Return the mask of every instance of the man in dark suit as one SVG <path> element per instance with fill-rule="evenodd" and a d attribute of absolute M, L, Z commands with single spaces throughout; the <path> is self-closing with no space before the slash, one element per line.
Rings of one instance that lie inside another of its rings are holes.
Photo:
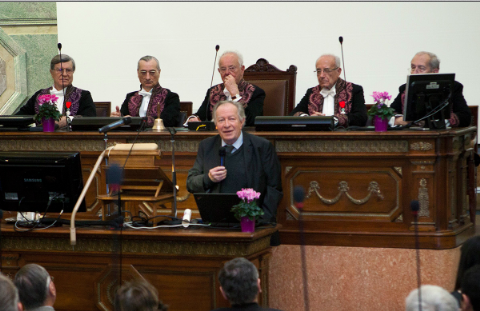
<path fill-rule="evenodd" d="M 231 307 L 227 308 L 220 308 L 213 311 L 242 310 L 255 311 L 280 311 L 276 309 L 263 308 L 258 305 L 258 295 L 261 291 L 260 281 L 258 271 L 254 264 L 246 259 L 239 257 L 227 262 L 221 270 L 219 274 L 220 290 L 224 298 L 230 302 Z"/>
<path fill-rule="evenodd" d="M 463 85 L 455 80 L 453 93 L 451 98 L 452 106 L 452 111 L 450 116 L 445 116 L 447 126 L 456 127 L 468 127 L 471 123 L 471 112 L 467 105 L 467 104 L 463 95 Z M 438 73 L 440 61 L 434 53 L 421 51 L 414 56 L 411 62 L 411 74 Z M 411 122 L 404 121 L 403 112 L 405 101 L 405 96 L 406 84 L 404 84 L 399 87 L 399 93 L 391 105 L 397 114 L 394 118 L 394 122 L 390 121 L 396 125 L 406 125 Z"/>
<path fill-rule="evenodd" d="M 239 52 L 228 51 L 223 53 L 218 62 L 218 70 L 221 76 L 223 83 L 214 86 L 208 90 L 205 98 L 202 104 L 196 113 L 188 118 L 188 122 L 195 121 L 205 121 L 212 120 L 212 115 L 213 107 L 220 101 L 228 100 L 241 103 L 245 111 L 246 117 L 246 126 L 253 126 L 255 121 L 255 116 L 263 116 L 263 107 L 265 96 L 264 90 L 252 84 L 246 82 L 243 78 L 245 67 L 243 64 L 243 58 Z"/>
<path fill-rule="evenodd" d="M 297 106 L 292 110 L 291 115 L 296 116 L 334 116 L 335 125 L 346 127 L 350 125 L 359 126 L 364 126 L 367 121 L 367 113 L 362 86 L 347 82 L 340 78 L 341 71 L 342 71 L 339 57 L 334 55 L 326 54 L 319 57 L 316 62 L 316 73 L 319 84 L 315 87 L 308 89 L 305 95 Z"/>
<path fill-rule="evenodd" d="M 251 188 L 262 194 L 256 203 L 264 210 L 263 222 L 276 222 L 277 207 L 283 195 L 281 182 L 280 165 L 275 149 L 269 141 L 243 131 L 242 128 L 245 123 L 245 113 L 241 102 L 221 101 L 213 108 L 213 119 L 217 127 L 219 135 L 205 139 L 200 143 L 195 164 L 189 171 L 187 181 L 187 190 L 192 193 L 204 192 L 223 193 L 235 193 L 243 188 Z M 227 153 L 225 159 L 225 166 L 220 165 L 219 149 L 223 146 L 227 146 L 226 149 L 233 149 Z"/>
<path fill-rule="evenodd" d="M 37 311 L 54 311 L 53 305 L 54 305 L 56 298 L 56 288 L 47 270 L 41 266 L 36 264 L 26 264 L 15 275 L 14 283 L 18 289 L 20 300 L 26 310 Z"/>

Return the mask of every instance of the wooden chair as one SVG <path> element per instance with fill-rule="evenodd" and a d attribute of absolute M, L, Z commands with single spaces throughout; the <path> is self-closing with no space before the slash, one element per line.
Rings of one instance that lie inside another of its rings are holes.
<path fill-rule="evenodd" d="M 96 116 L 99 117 L 110 117 L 111 111 L 111 102 L 94 102 L 94 103 L 96 107 Z"/>
<path fill-rule="evenodd" d="M 261 58 L 257 60 L 256 64 L 252 65 L 245 69 L 244 75 L 244 79 L 248 82 L 258 86 L 264 90 L 266 94 L 263 115 L 266 116 L 287 116 L 293 109 L 295 105 L 295 95 L 297 66 L 291 65 L 286 71 L 282 71 L 269 63 L 266 59 Z"/>
<path fill-rule="evenodd" d="M 192 115 L 192 107 L 193 103 L 191 102 L 182 102 L 181 100 L 180 105 L 180 112 L 185 112 L 186 116 L 188 116 Z"/>

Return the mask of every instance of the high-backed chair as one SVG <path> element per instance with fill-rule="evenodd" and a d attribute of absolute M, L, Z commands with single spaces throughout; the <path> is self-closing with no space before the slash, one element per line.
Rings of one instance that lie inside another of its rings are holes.
<path fill-rule="evenodd" d="M 280 70 L 275 66 L 270 64 L 266 59 L 261 58 L 257 60 L 256 64 L 252 65 L 245 69 L 244 75 L 244 79 L 248 82 L 258 86 L 264 90 L 266 94 L 263 115 L 266 116 L 287 116 L 293 109 L 295 105 L 295 94 L 297 67 L 292 65 L 285 71 Z"/>
<path fill-rule="evenodd" d="M 96 107 L 96 116 L 99 117 L 109 117 L 111 113 L 111 102 L 94 102 L 94 103 Z"/>

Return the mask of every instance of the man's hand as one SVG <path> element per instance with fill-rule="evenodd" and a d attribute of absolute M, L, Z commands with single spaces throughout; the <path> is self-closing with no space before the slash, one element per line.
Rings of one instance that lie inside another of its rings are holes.
<path fill-rule="evenodd" d="M 325 116 L 325 114 L 320 112 L 312 112 L 314 113 L 310 116 Z"/>
<path fill-rule="evenodd" d="M 54 122 L 57 124 L 58 124 L 59 128 L 63 128 L 67 126 L 66 116 L 65 118 L 65 116 L 62 116 L 59 121 Z"/>
<path fill-rule="evenodd" d="M 109 116 L 114 117 L 121 117 L 121 114 L 119 106 L 116 106 L 116 111 L 110 113 L 112 114 Z"/>
<path fill-rule="evenodd" d="M 238 86 L 237 85 L 234 77 L 230 75 L 228 75 L 227 77 L 226 75 L 224 82 L 225 86 L 231 95 L 232 96 L 239 94 Z"/>
<path fill-rule="evenodd" d="M 200 118 L 199 118 L 195 116 L 189 119 L 188 120 L 187 122 L 200 122 L 201 121 Z"/>
<path fill-rule="evenodd" d="M 403 116 L 398 116 L 400 117 L 396 117 L 395 120 L 394 124 L 397 125 L 407 125 L 411 122 L 408 122 L 404 121 L 404 120 Z"/>
<path fill-rule="evenodd" d="M 218 166 L 211 169 L 210 170 L 208 174 L 208 175 L 210 179 L 211 180 L 216 183 L 220 182 L 226 178 L 227 174 L 226 168 L 223 166 Z"/>

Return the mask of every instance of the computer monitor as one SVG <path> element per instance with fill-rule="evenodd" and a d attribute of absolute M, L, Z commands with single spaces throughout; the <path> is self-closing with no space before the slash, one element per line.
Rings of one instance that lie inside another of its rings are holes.
<path fill-rule="evenodd" d="M 35 122 L 33 116 L 17 115 L 0 115 L 0 131 L 17 131 L 28 130 L 30 125 Z"/>
<path fill-rule="evenodd" d="M 404 121 L 414 121 L 426 120 L 425 127 L 432 129 L 445 129 L 445 116 L 449 117 L 451 110 L 451 98 L 454 86 L 455 74 L 450 73 L 448 74 L 417 74 L 407 76 L 404 111 L 403 110 Z"/>
<path fill-rule="evenodd" d="M 83 182 L 79 152 L 0 152 L 0 209 L 9 211 L 36 212 L 42 213 L 47 212 L 72 212 L 75 205 L 83 189 Z M 85 201 L 83 200 L 79 211 L 85 211 Z"/>

